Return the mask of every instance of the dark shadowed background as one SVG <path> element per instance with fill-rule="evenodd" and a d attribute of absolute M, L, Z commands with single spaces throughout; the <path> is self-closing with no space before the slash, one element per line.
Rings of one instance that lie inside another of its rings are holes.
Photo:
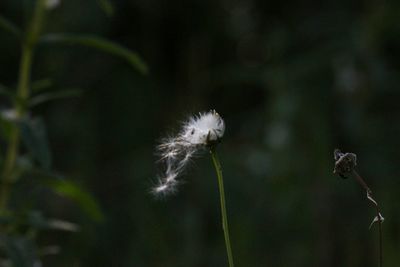
<path fill-rule="evenodd" d="M 79 224 L 80 232 L 43 231 L 37 246 L 59 245 L 59 254 L 42 257 L 44 266 L 226 266 L 227 262 L 221 225 L 217 182 L 210 157 L 206 154 L 196 160 L 182 178 L 185 182 L 175 195 L 159 200 L 149 193 L 159 171 L 155 147 L 161 138 L 177 130 L 180 122 L 196 112 L 216 109 L 226 121 L 226 134 L 219 148 L 224 174 L 233 253 L 237 266 L 315 266 L 328 267 L 349 266 L 378 267 L 378 226 L 367 229 L 375 214 L 362 189 L 353 179 L 344 180 L 332 174 L 334 147 L 357 153 L 358 170 L 370 186 L 386 220 L 383 225 L 384 262 L 386 267 L 399 265 L 400 237 L 399 195 L 400 153 L 400 70 L 400 1 L 328 1 L 323 4 L 310 1 L 216 0 L 165 1 L 145 0 L 125 0 L 111 1 L 115 12 L 106 13 L 96 1 L 66 0 L 48 14 L 43 33 L 65 32 L 97 35 L 111 40 L 136 52 L 149 67 L 148 75 L 142 75 L 123 60 L 85 47 L 62 45 L 39 45 L 34 60 L 32 81 L 51 79 L 51 91 L 72 88 L 81 90 L 80 97 L 56 100 L 33 108 L 30 115 L 43 117 L 52 154 L 52 170 L 84 188 L 94 196 L 104 215 L 104 220 L 94 220 L 71 200 L 25 187 L 26 195 L 18 194 L 18 186 L 14 188 L 11 204 L 15 208 L 28 206 L 41 211 L 46 217 L 58 217 Z M 20 52 L 18 41 L 6 31 L 0 30 L 0 83 L 11 88 L 16 86 Z M 24 29 L 31 10 L 32 1 L 1 0 L 0 14 Z M 1 109 L 8 108 L 4 100 Z"/>

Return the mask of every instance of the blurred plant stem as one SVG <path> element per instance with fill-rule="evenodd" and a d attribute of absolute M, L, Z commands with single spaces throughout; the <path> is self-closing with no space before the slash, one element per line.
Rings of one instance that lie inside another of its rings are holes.
<path fill-rule="evenodd" d="M 25 115 L 30 92 L 30 76 L 34 51 L 41 29 L 44 17 L 45 11 L 46 0 L 37 0 L 32 18 L 29 23 L 28 30 L 25 37 L 22 41 L 21 48 L 21 56 L 18 82 L 17 87 L 16 98 L 14 104 L 14 112 L 15 110 L 17 120 L 21 118 Z M 4 213 L 7 209 L 7 206 L 12 184 L 14 180 L 13 174 L 17 159 L 20 141 L 20 132 L 17 124 L 14 124 L 13 128 L 11 129 L 9 143 L 4 162 L 1 179 L 0 200 L 0 213 Z"/>
<path fill-rule="evenodd" d="M 222 170 L 220 162 L 214 146 L 210 148 L 210 151 L 212 159 L 217 175 L 220 195 L 221 213 L 222 217 L 222 223 L 227 253 L 228 258 L 229 266 L 232 267 L 234 266 L 232 252 L 231 248 L 229 231 L 225 200 L 225 197 L 223 179 Z"/>

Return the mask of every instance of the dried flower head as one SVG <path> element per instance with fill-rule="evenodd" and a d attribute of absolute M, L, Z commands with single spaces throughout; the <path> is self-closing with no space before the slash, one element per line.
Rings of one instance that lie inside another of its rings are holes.
<path fill-rule="evenodd" d="M 370 224 L 369 228 L 371 228 L 373 224 L 377 222 L 379 227 L 379 249 L 380 267 L 382 266 L 382 231 L 381 226 L 384 220 L 384 218 L 380 212 L 380 208 L 376 200 L 372 196 L 372 191 L 364 180 L 357 172 L 355 168 L 357 164 L 357 159 L 356 154 L 352 153 L 343 153 L 338 149 L 334 149 L 334 158 L 335 162 L 334 173 L 339 175 L 343 178 L 348 178 L 344 175 L 352 174 L 351 175 L 362 187 L 366 192 L 367 198 L 373 205 L 376 211 L 376 215 Z"/>
<path fill-rule="evenodd" d="M 187 165 L 196 153 L 219 142 L 223 136 L 225 131 L 225 124 L 222 118 L 214 109 L 210 111 L 205 113 L 201 113 L 197 116 L 190 117 L 186 122 L 184 122 L 181 130 L 177 136 L 165 138 L 157 148 L 161 158 L 160 160 L 164 165 L 163 176 L 160 177 L 158 185 L 152 191 L 157 194 L 167 194 L 175 191 L 178 184 L 177 178 L 185 169 Z"/>
<path fill-rule="evenodd" d="M 335 149 L 334 152 L 335 165 L 333 173 L 338 175 L 343 178 L 346 178 L 346 175 L 351 173 L 355 168 L 357 164 L 357 159 L 356 154 L 352 153 L 342 153 L 339 149 Z"/>

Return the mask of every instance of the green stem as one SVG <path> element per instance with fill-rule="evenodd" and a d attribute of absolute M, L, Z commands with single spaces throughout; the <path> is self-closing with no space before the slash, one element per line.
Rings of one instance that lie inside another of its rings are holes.
<path fill-rule="evenodd" d="M 10 142 L 8 148 L 6 156 L 4 163 L 4 167 L 2 173 L 2 181 L 0 191 L 0 212 L 4 212 L 7 208 L 7 204 L 10 193 L 11 187 L 13 180 L 12 173 L 15 163 L 17 155 L 19 144 L 19 130 L 17 127 L 13 127 L 11 130 Z"/>
<path fill-rule="evenodd" d="M 215 148 L 211 148 L 210 152 L 211 154 L 212 160 L 217 174 L 220 196 L 221 211 L 222 219 L 222 223 L 227 253 L 228 258 L 229 266 L 232 267 L 234 266 L 232 252 L 231 248 L 229 231 L 225 200 L 224 186 L 223 182 L 223 178 L 221 165 L 219 159 L 215 150 Z"/>
<path fill-rule="evenodd" d="M 31 23 L 25 39 L 22 41 L 20 66 L 15 105 L 16 118 L 18 119 L 24 116 L 26 109 L 26 104 L 29 98 L 30 92 L 29 88 L 31 68 L 32 66 L 33 54 L 36 43 L 39 36 L 45 10 L 45 0 L 37 0 L 37 1 Z M 7 208 L 7 205 L 13 181 L 13 172 L 15 167 L 20 141 L 20 134 L 18 126 L 15 124 L 11 130 L 9 144 L 5 157 L 1 180 L 0 197 L 0 212 L 4 212 Z"/>

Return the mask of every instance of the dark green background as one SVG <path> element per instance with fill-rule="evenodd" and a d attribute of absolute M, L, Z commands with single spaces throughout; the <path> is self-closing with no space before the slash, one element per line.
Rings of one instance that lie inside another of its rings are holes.
<path fill-rule="evenodd" d="M 179 123 L 193 113 L 216 109 L 226 121 L 226 133 L 219 150 L 224 172 L 232 245 L 236 266 L 319 266 L 328 267 L 351 266 L 378 266 L 377 225 L 368 231 L 368 225 L 375 215 L 360 186 L 352 179 L 344 180 L 333 175 L 333 149 L 337 147 L 358 154 L 358 169 L 372 189 L 386 219 L 383 225 L 384 259 L 386 267 L 399 265 L 400 237 L 399 197 L 400 73 L 400 1 L 328 1 L 324 3 L 309 1 L 220 0 L 162 1 L 150 0 L 112 1 L 116 12 L 109 18 L 95 1 L 66 0 L 48 15 L 44 32 L 88 33 L 110 39 L 138 53 L 149 66 L 149 75 L 141 75 L 122 60 L 90 49 L 72 46 L 39 46 L 35 57 L 32 80 L 51 78 L 54 89 L 79 88 L 83 90 L 81 97 L 56 101 L 34 108 L 31 115 L 44 117 L 53 158 L 53 170 L 81 185 L 95 196 L 105 216 L 104 223 L 94 222 L 71 201 L 49 194 L 42 198 L 32 193 L 28 199 L 14 193 L 13 206 L 36 199 L 35 207 L 50 217 L 60 217 L 80 224 L 82 228 L 78 233 L 43 232 L 38 245 L 57 244 L 61 246 L 60 255 L 44 257 L 44 266 L 227 266 L 220 216 L 218 188 L 210 157 L 206 154 L 196 160 L 182 178 L 185 182 L 176 195 L 158 201 L 149 193 L 159 171 L 155 147 L 161 138 L 178 130 Z M 18 40 L 5 31 L 0 31 L 0 82 L 10 87 L 16 85 L 20 52 Z M 24 29 L 31 1 L 1 0 L 0 13 Z"/>

